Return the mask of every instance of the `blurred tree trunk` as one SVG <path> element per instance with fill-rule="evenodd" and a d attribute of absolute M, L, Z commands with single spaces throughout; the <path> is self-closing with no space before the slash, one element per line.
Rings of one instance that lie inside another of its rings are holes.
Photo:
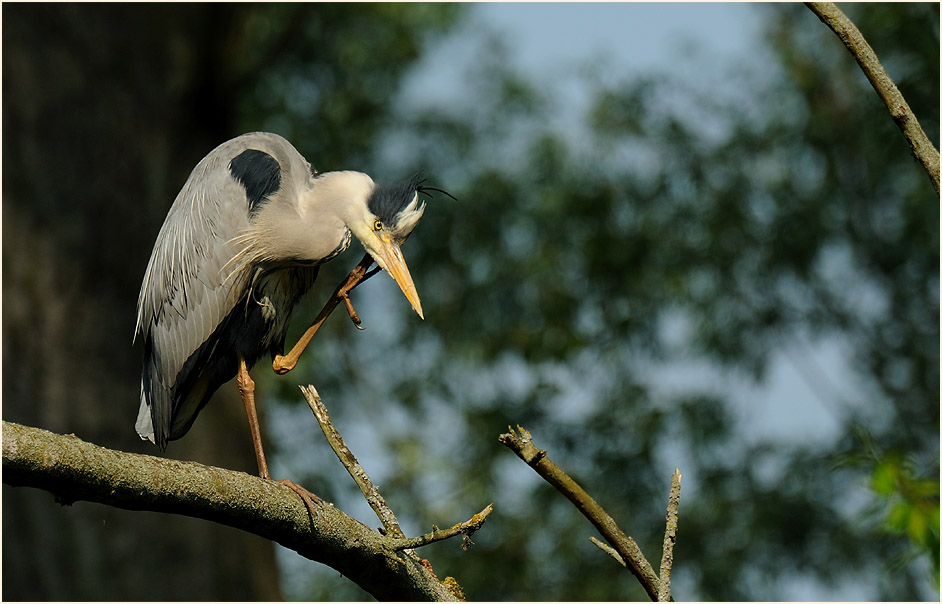
<path fill-rule="evenodd" d="M 5 5 L 3 12 L 3 418 L 77 436 L 109 447 L 158 455 L 158 448 L 139 440 L 133 429 L 139 393 L 140 351 L 131 345 L 137 293 L 154 239 L 169 206 L 193 165 L 214 145 L 234 135 L 226 79 L 225 39 L 238 21 L 238 8 L 214 5 L 43 5 Z M 64 510 L 44 492 L 3 486 L 3 598 L 9 600 L 280 600 L 272 542 L 225 527 L 183 517 L 125 511 L 82 502 Z M 232 388 L 225 388 L 185 439 L 170 445 L 169 455 L 251 472 L 256 470 L 243 411 Z"/>

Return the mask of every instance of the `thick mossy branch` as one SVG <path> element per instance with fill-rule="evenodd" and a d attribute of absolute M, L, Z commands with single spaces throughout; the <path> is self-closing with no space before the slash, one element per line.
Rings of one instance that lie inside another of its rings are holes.
<path fill-rule="evenodd" d="M 28 486 L 50 491 L 59 503 L 68 504 L 81 500 L 101 503 L 124 509 L 157 511 L 201 518 L 247 531 L 276 542 L 310 559 L 326 564 L 346 576 L 379 600 L 455 601 L 455 593 L 423 565 L 418 557 L 396 549 L 396 540 L 381 535 L 328 503 L 317 504 L 317 517 L 312 518 L 301 499 L 286 486 L 243 473 L 199 464 L 111 450 L 78 439 L 3 421 L 3 482 L 12 486 Z"/>

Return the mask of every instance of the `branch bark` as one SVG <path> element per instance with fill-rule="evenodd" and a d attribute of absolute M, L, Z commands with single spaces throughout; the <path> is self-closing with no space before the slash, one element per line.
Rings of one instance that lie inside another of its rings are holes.
<path fill-rule="evenodd" d="M 926 135 L 902 94 L 884 69 L 876 54 L 855 25 L 834 3 L 824 2 L 806 2 L 806 6 L 826 25 L 838 36 L 850 52 L 888 109 L 892 118 L 904 135 L 915 157 L 921 162 L 930 178 L 938 195 L 940 191 L 940 154 Z"/>
<path fill-rule="evenodd" d="M 179 514 L 209 520 L 246 531 L 274 541 L 310 559 L 327 565 L 343 574 L 379 600 L 455 601 L 459 598 L 448 587 L 449 580 L 439 581 L 417 556 L 397 551 L 397 540 L 383 536 L 328 503 L 316 504 L 317 516 L 313 518 L 296 494 L 286 486 L 243 473 L 199 464 L 111 450 L 68 436 L 4 421 L 2 425 L 3 482 L 12 486 L 29 486 L 49 491 L 60 504 L 69 505 L 76 501 L 90 501 L 130 510 L 145 510 Z"/>
<path fill-rule="evenodd" d="M 396 548 L 401 550 L 418 548 L 433 543 L 449 539 L 461 534 L 465 538 L 461 548 L 468 550 L 472 544 L 470 537 L 481 528 L 489 515 L 493 512 L 494 504 L 490 503 L 481 511 L 465 522 L 459 523 L 447 529 L 436 529 L 424 535 L 412 538 L 407 538 L 397 542 Z"/>

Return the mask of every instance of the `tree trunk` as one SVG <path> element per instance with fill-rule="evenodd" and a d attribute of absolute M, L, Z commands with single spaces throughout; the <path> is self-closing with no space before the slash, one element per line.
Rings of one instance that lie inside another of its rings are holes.
<path fill-rule="evenodd" d="M 238 16 L 237 9 L 207 5 L 42 5 L 6 5 L 3 12 L 3 418 L 77 436 L 118 449 L 159 456 L 159 450 L 134 434 L 142 355 L 131 345 L 137 294 L 153 241 L 169 206 L 193 165 L 216 144 L 234 134 L 229 118 L 222 39 Z M 273 546 L 269 541 L 226 527 L 184 517 L 126 511 L 84 502 L 63 510 L 46 492 L 3 486 L 3 598 L 10 600 L 280 600 Z M 232 389 L 226 387 L 207 408 L 187 438 L 170 444 L 169 456 L 255 473 L 255 463 L 242 407 Z"/>

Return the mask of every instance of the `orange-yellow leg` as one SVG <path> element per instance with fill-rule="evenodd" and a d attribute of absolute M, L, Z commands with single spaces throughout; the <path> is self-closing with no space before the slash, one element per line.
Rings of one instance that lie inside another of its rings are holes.
<path fill-rule="evenodd" d="M 338 286 L 314 321 L 291 350 L 285 355 L 276 355 L 273 360 L 272 367 L 277 374 L 282 375 L 292 370 L 296 365 L 301 354 L 309 344 L 320 327 L 338 304 L 343 302 L 352 321 L 358 329 L 362 329 L 360 320 L 355 311 L 349 297 L 349 293 L 360 284 L 379 272 L 379 267 L 368 270 L 374 261 L 369 254 L 365 254 L 359 264 L 351 270 L 346 279 Z"/>
<path fill-rule="evenodd" d="M 271 480 L 264 454 L 254 396 L 255 384 L 250 376 L 244 359 L 240 359 L 237 381 L 242 400 L 246 410 L 259 470 L 259 474 L 262 478 Z"/>
<path fill-rule="evenodd" d="M 271 479 L 263 449 L 254 396 L 255 384 L 250 376 L 244 359 L 240 359 L 237 380 L 239 389 L 247 414 L 257 460 L 260 477 L 267 480 Z M 287 478 L 276 482 L 278 482 L 290 488 L 300 496 L 313 517 L 317 517 L 317 512 L 314 506 L 314 502 L 321 502 L 318 497 Z"/>

